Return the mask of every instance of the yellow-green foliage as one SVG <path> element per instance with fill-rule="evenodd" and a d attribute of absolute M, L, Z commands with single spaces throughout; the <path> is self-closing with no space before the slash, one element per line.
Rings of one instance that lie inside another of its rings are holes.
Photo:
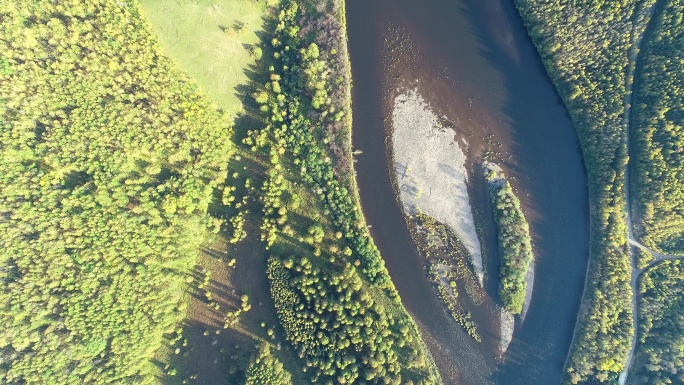
<path fill-rule="evenodd" d="M 305 92 L 302 74 L 313 63 L 302 59 L 306 52 L 296 20 L 299 10 L 296 1 L 286 1 L 278 14 L 278 23 L 272 35 L 271 43 L 274 49 L 275 66 L 271 66 L 270 81 L 263 86 L 261 90 L 253 94 L 254 99 L 261 105 L 260 109 L 269 116 L 265 119 L 266 126 L 260 131 L 252 130 L 245 142 L 252 150 L 263 149 L 267 151 L 273 168 L 269 177 L 278 180 L 279 154 L 287 151 L 299 168 L 301 179 L 325 202 L 327 215 L 333 220 L 336 230 L 341 232 L 350 243 L 362 267 L 361 272 L 378 285 L 388 285 L 389 279 L 384 263 L 363 222 L 363 218 L 352 196 L 336 176 L 331 160 L 317 136 L 321 131 L 321 127 L 335 119 L 330 115 L 319 114 L 318 119 L 306 113 L 312 109 L 312 96 Z M 265 212 L 269 217 L 280 204 L 277 192 L 269 193 L 274 198 L 264 202 L 267 207 Z M 266 239 L 271 239 L 274 226 L 265 223 Z M 317 78 L 315 82 L 323 82 L 325 89 L 333 87 L 322 78 Z M 269 191 L 275 189 L 270 181 L 265 188 Z"/>
<path fill-rule="evenodd" d="M 526 275 L 533 258 L 529 228 L 518 199 L 515 195 L 508 181 L 502 180 L 493 183 L 490 193 L 495 218 L 498 230 L 498 237 L 502 260 L 499 272 L 499 276 L 501 283 L 499 294 L 501 300 L 508 311 L 514 314 L 521 314 L 526 295 Z M 495 178 L 495 171 L 491 171 L 487 178 Z"/>
<path fill-rule="evenodd" d="M 162 334 L 172 329 L 184 312 L 182 300 L 187 270 L 193 265 L 197 249 L 205 239 L 209 226 L 219 224 L 206 214 L 214 189 L 224 180 L 231 132 L 222 116 L 208 109 L 193 87 L 160 56 L 153 38 L 143 23 L 135 2 L 108 0 L 72 0 L 54 1 L 0 0 L 0 234 L 0 382 L 7 384 L 61 384 L 148 383 L 148 359 L 162 342 Z"/>
<path fill-rule="evenodd" d="M 635 173 L 638 190 L 638 200 L 644 228 L 644 243 L 668 253 L 684 254 L 684 22 L 682 18 L 684 5 L 681 1 L 662 0 L 657 6 L 650 32 L 646 38 L 635 83 L 636 101 L 632 133 L 636 149 Z"/>
<path fill-rule="evenodd" d="M 630 378 L 637 379 L 634 383 L 654 385 L 677 384 L 684 384 L 684 262 L 679 260 L 662 262 L 643 274 L 640 290 L 639 309 L 639 340 L 634 361 L 635 366 L 630 373 Z"/>
<path fill-rule="evenodd" d="M 253 95 L 264 115 L 264 129 L 250 132 L 244 143 L 263 157 L 268 157 L 270 170 L 264 184 L 262 236 L 273 256 L 268 262 L 271 291 L 287 340 L 298 352 L 307 377 L 316 383 L 374 383 L 395 384 L 413 382 L 417 384 L 435 384 L 440 380 L 424 349 L 417 329 L 401 305 L 360 213 L 352 197 L 336 175 L 320 135 L 322 127 L 334 120 L 334 115 L 312 112 L 323 105 L 313 106 L 317 90 L 334 91 L 334 86 L 317 70 L 310 70 L 317 60 L 302 57 L 314 51 L 307 35 L 302 34 L 298 22 L 302 13 L 295 1 L 286 1 L 276 14 L 275 29 L 269 39 L 275 51 L 270 73 L 270 81 L 259 88 Z M 301 196 L 301 206 L 294 204 L 293 196 Z M 279 192 L 282 186 L 289 186 L 287 193 Z"/>
<path fill-rule="evenodd" d="M 263 345 L 248 367 L 247 372 L 246 385 L 292 385 L 291 375 L 284 368 L 282 363 L 272 353 L 267 345 Z"/>
<path fill-rule="evenodd" d="M 654 0 L 634 0 L 612 1 L 516 0 L 516 4 L 547 69 L 570 113 L 575 124 L 582 147 L 588 178 L 592 211 L 591 267 L 585 300 L 588 306 L 588 313 L 582 319 L 567 369 L 572 383 L 592 380 L 615 381 L 622 370 L 629 351 L 632 334 L 631 290 L 630 285 L 631 263 L 627 249 L 627 232 L 625 220 L 625 167 L 627 160 L 627 131 L 624 119 L 627 69 L 632 32 L 641 30 L 640 26 L 635 27 L 632 22 L 645 20 L 636 16 L 637 5 L 646 6 Z"/>
<path fill-rule="evenodd" d="M 643 269 L 647 267 L 649 263 L 654 262 L 654 257 L 652 253 L 637 247 L 634 251 L 635 264 L 637 269 Z"/>
<path fill-rule="evenodd" d="M 386 384 L 401 384 L 402 375 L 416 370 L 422 384 L 435 383 L 428 374 L 426 365 L 418 365 L 421 352 L 415 348 L 414 337 L 404 319 L 395 317 L 371 296 L 354 267 L 350 266 L 336 272 L 334 267 L 325 269 L 317 268 L 307 258 L 292 257 L 283 261 L 273 257 L 269 261 L 269 273 L 272 295 L 287 338 L 299 352 L 299 357 L 305 359 L 312 382 L 321 383 L 332 380 L 345 384 L 360 382 Z M 402 348 L 408 351 L 399 354 Z"/>

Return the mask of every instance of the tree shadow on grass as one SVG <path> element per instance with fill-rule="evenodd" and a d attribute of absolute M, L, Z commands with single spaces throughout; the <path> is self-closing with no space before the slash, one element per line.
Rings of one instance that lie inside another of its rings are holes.
<path fill-rule="evenodd" d="M 258 91 L 264 89 L 264 86 L 270 79 L 269 67 L 273 56 L 273 50 L 269 40 L 271 37 L 266 31 L 275 30 L 275 22 L 274 18 L 262 17 L 263 29 L 255 33 L 259 39 L 260 43 L 256 45 L 247 45 L 253 50 L 258 46 L 262 51 L 262 56 L 253 64 L 244 69 L 244 73 L 248 79 L 248 83 L 235 86 L 235 94 L 241 102 L 244 110 L 238 114 L 234 121 L 235 142 L 239 145 L 247 135 L 248 131 L 261 129 L 266 125 L 264 114 L 260 109 L 259 105 L 254 99 L 252 95 Z"/>
<path fill-rule="evenodd" d="M 166 375 L 159 376 L 160 382 L 167 384 L 182 384 L 184 380 L 189 383 L 214 384 L 229 384 L 233 385 L 244 384 L 245 374 L 250 358 L 256 351 L 259 345 L 249 334 L 234 330 L 225 330 L 211 328 L 200 322 L 192 321 L 183 326 L 183 338 L 171 346 L 171 356 L 168 364 L 157 360 L 152 362 Z"/>
<path fill-rule="evenodd" d="M 234 142 L 240 158 L 235 157 L 229 164 L 227 185 L 237 187 L 231 194 L 235 203 L 247 196 L 246 205 L 239 208 L 222 204 L 222 191 L 216 190 L 214 202 L 209 208 L 209 213 L 216 218 L 229 219 L 240 210 L 246 213 L 244 227 L 248 237 L 236 244 L 221 241 L 219 246 L 206 247 L 201 258 L 207 267 L 198 267 L 188 274 L 192 279 L 189 292 L 191 298 L 187 316 L 182 325 L 182 338 L 170 346 L 169 364 L 159 361 L 154 362 L 164 373 L 175 368 L 176 375 L 162 375 L 160 379 L 162 383 L 173 385 L 180 384 L 186 379 L 188 383 L 215 384 L 244 384 L 245 372 L 251 356 L 261 344 L 267 341 L 276 346 L 273 350 L 296 379 L 301 377 L 301 366 L 297 361 L 296 354 L 286 344 L 271 295 L 267 271 L 267 259 L 273 253 L 264 249 L 264 244 L 260 239 L 261 205 L 257 197 L 259 189 L 265 179 L 267 158 L 264 154 L 251 152 L 242 142 L 250 130 L 262 130 L 266 124 L 265 116 L 252 96 L 255 91 L 261 90 L 270 79 L 269 65 L 273 54 L 270 44 L 269 35 L 265 32 L 275 28 L 275 22 L 270 17 L 262 17 L 264 29 L 257 32 L 263 54 L 261 59 L 243 70 L 249 81 L 235 87 L 235 93 L 244 108 L 234 119 Z M 229 328 L 224 328 L 227 313 L 242 308 L 241 295 L 248 295 L 250 309 L 241 313 L 237 322 Z M 205 280 L 208 267 L 213 270 L 206 286 L 199 287 Z M 219 234 L 224 240 L 231 236 L 223 229 Z M 225 26 L 217 26 L 226 33 L 233 28 Z M 252 189 L 246 188 L 245 183 L 248 177 L 251 181 Z M 228 260 L 236 259 L 234 267 L 228 267 Z M 273 336 L 268 336 L 267 329 L 273 329 Z M 176 333 L 166 336 L 172 338 Z"/>

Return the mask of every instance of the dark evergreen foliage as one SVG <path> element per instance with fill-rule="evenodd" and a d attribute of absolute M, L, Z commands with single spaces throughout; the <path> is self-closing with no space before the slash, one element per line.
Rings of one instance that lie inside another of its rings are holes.
<path fill-rule="evenodd" d="M 634 139 L 636 159 L 634 173 L 638 194 L 639 212 L 643 229 L 642 241 L 650 247 L 667 253 L 684 254 L 684 20 L 684 5 L 680 1 L 662 0 L 658 5 L 642 51 L 635 84 L 634 123 L 631 134 Z"/>
<path fill-rule="evenodd" d="M 643 18 L 637 17 L 637 5 L 644 6 L 653 0 L 640 1 L 636 0 L 606 1 L 516 0 L 516 4 L 549 74 L 568 108 L 576 127 L 582 148 L 589 181 L 592 226 L 589 283 L 584 299 L 587 310 L 579 320 L 580 325 L 567 368 L 571 383 L 596 380 L 601 382 L 616 381 L 624 366 L 633 333 L 630 284 L 631 272 L 625 217 L 625 168 L 627 161 L 627 133 L 624 113 L 629 52 L 633 31 L 639 31 Z"/>
<path fill-rule="evenodd" d="M 291 375 L 284 368 L 282 363 L 272 353 L 268 345 L 264 345 L 260 349 L 249 365 L 247 372 L 246 385 L 292 385 Z"/>

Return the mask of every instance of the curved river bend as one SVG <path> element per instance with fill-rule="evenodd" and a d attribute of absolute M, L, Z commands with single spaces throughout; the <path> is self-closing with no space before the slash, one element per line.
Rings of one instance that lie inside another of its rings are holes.
<path fill-rule="evenodd" d="M 512 2 L 503 0 L 347 0 L 347 17 L 353 80 L 354 148 L 362 151 L 356 166 L 362 204 L 374 238 L 405 305 L 420 326 L 446 383 L 466 385 L 499 384 L 560 384 L 582 294 L 588 255 L 589 229 L 586 178 L 578 141 L 569 117 L 546 73 Z M 470 201 L 480 228 L 487 275 L 486 288 L 489 296 L 496 299 L 498 259 L 498 248 L 485 182 L 479 167 L 485 152 L 489 151 L 503 168 L 517 190 L 530 224 L 536 256 L 536 275 L 531 303 L 524 321 L 517 320 L 512 343 L 503 357 L 499 357 L 494 344 L 499 332 L 496 315 L 475 315 L 484 343 L 476 343 L 452 320 L 434 294 L 405 224 L 391 184 L 388 150 L 386 145 L 393 99 L 397 91 L 417 88 L 435 111 L 454 126 L 456 139 L 467 141 Z"/>

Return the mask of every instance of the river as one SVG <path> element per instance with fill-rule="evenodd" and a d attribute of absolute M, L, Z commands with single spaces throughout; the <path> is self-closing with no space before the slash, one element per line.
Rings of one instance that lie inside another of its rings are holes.
<path fill-rule="evenodd" d="M 543 67 L 511 0 L 347 0 L 347 18 L 353 82 L 354 148 L 363 152 L 357 156 L 356 170 L 363 210 L 376 243 L 406 307 L 419 325 L 446 383 L 466 385 L 499 384 L 559 384 L 570 345 L 583 290 L 589 247 L 589 216 L 586 175 L 577 136 L 567 113 Z M 471 308 L 484 342 L 476 343 L 449 316 L 435 295 L 413 244 L 391 185 L 387 142 L 393 98 L 397 92 L 417 88 L 433 109 L 453 124 L 456 139 L 468 141 L 469 193 L 480 231 L 487 277 L 485 286 L 492 301 L 496 301 L 499 255 L 489 199 L 480 166 L 484 153 L 488 151 L 503 168 L 521 200 L 530 224 L 536 258 L 536 277 L 529 311 L 523 321 L 517 320 L 512 343 L 503 357 L 496 349 L 499 327 L 496 315 Z"/>

